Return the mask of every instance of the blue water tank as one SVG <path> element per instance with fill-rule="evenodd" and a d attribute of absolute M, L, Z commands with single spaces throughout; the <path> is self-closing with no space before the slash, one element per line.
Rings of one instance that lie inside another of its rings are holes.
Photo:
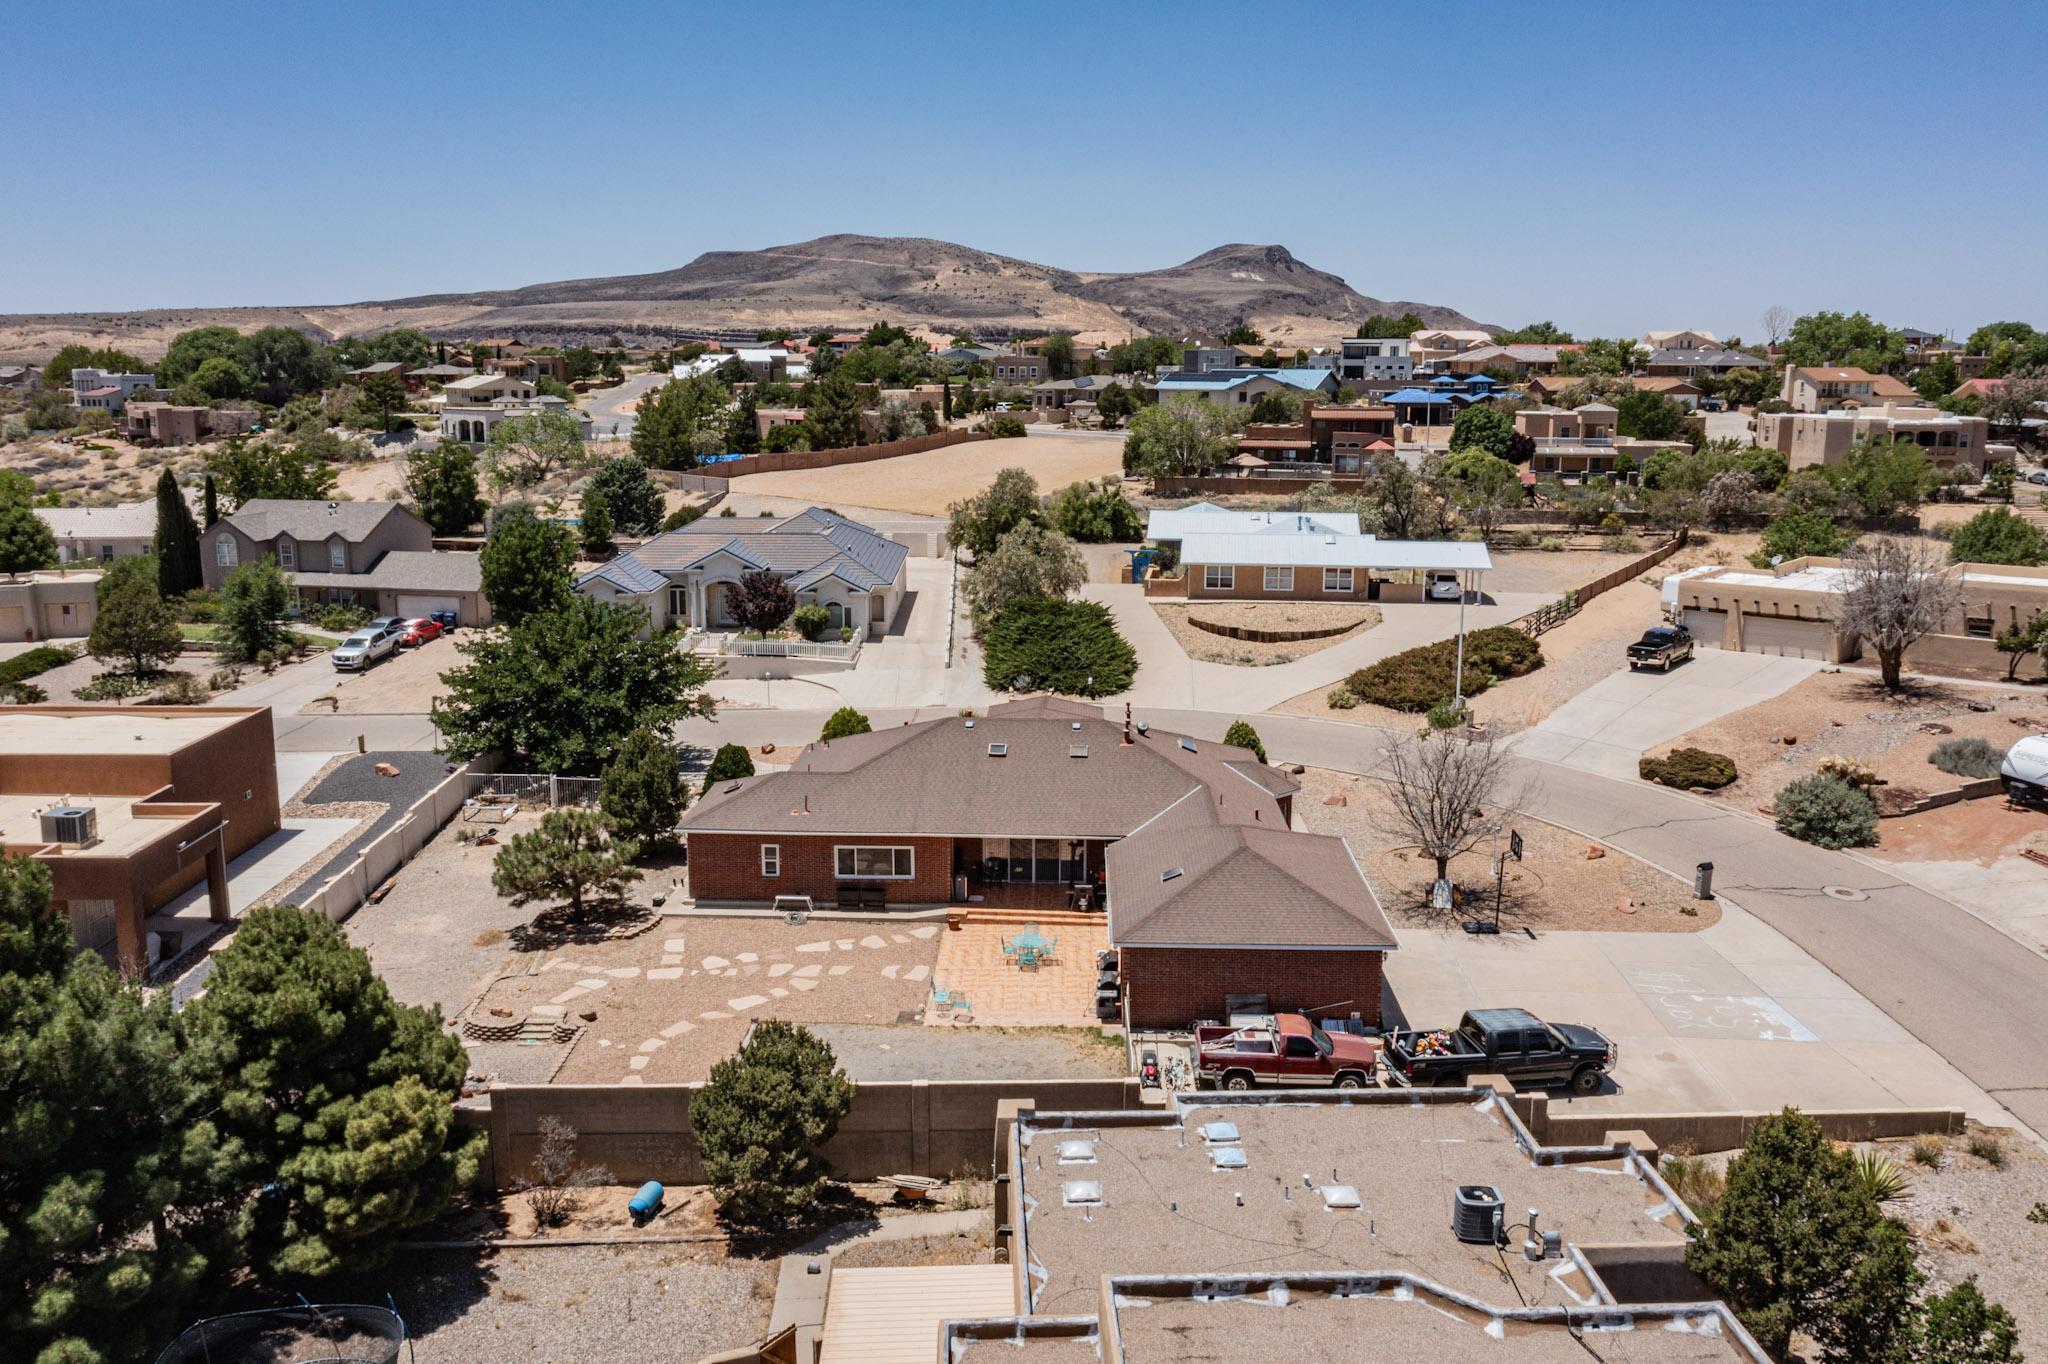
<path fill-rule="evenodd" d="M 641 1186 L 629 1203 L 629 1211 L 636 1224 L 648 1222 L 659 1210 L 663 1201 L 664 1187 L 660 1182 L 650 1180 Z"/>

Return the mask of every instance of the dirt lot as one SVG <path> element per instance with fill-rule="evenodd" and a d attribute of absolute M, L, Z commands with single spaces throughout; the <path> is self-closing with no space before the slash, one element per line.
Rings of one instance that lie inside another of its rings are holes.
<path fill-rule="evenodd" d="M 795 928 L 774 919 L 693 916 L 670 916 L 646 934 L 622 941 L 566 945 L 550 953 L 537 974 L 515 974 L 498 979 L 483 995 L 478 1009 L 506 1008 L 517 1019 L 539 1005 L 562 1006 L 575 1023 L 585 1011 L 598 1015 L 580 1033 L 556 1078 L 565 1083 L 674 1082 L 703 1079 L 714 1063 L 734 1051 L 751 1021 L 769 1016 L 802 1021 L 884 1024 L 912 1021 L 928 996 L 940 923 L 830 919 Z"/>
<path fill-rule="evenodd" d="M 0 467 L 17 470 L 34 478 L 40 492 L 57 492 L 68 506 L 100 506 L 141 500 L 149 496 L 159 471 L 167 463 L 175 472 L 199 467 L 204 457 L 196 449 L 146 450 L 105 434 L 63 442 L 51 436 L 0 445 Z"/>
<path fill-rule="evenodd" d="M 1318 602 L 1208 603 L 1192 607 L 1183 603 L 1153 602 L 1154 609 L 1190 659 L 1250 666 L 1262 666 L 1290 662 L 1355 637 L 1379 624 L 1382 617 L 1378 607 Z M 1275 631 L 1344 627 L 1336 633 L 1309 639 L 1273 642 L 1237 639 L 1199 628 L 1190 620 L 1191 612 L 1205 620 L 1256 630 Z"/>
<path fill-rule="evenodd" d="M 474 637 L 474 631 L 459 629 L 455 636 L 431 641 L 417 648 L 401 650 L 359 674 L 337 674 L 332 706 L 324 699 L 316 699 L 303 707 L 301 713 L 421 714 L 430 712 L 436 698 L 445 697 L 449 691 L 441 679 L 442 672 L 462 665 L 464 659 L 457 649 L 458 641 Z"/>
<path fill-rule="evenodd" d="M 1926 759 L 1936 744 L 1949 737 L 1980 737 L 2002 750 L 2023 735 L 2048 730 L 2048 696 L 1930 681 L 1897 696 L 1886 693 L 1868 672 L 1822 672 L 1767 703 L 1727 715 L 1659 749 L 1694 747 L 1727 755 L 1737 763 L 1739 780 L 1714 796 L 1746 807 L 1767 806 L 1781 787 L 1814 771 L 1821 758 L 1836 754 L 1870 763 L 1887 786 L 1880 789 L 1881 799 L 1907 799 L 1909 793 L 1950 789 L 1963 781 L 1932 766 Z M 1939 726 L 1950 732 L 1924 732 L 1922 726 Z M 1989 713 L 1968 709 L 1973 704 L 1993 707 Z M 1786 736 L 1796 737 L 1797 744 L 1784 745 Z"/>
<path fill-rule="evenodd" d="M 791 470 L 749 475 L 732 481 L 733 493 L 806 499 L 817 504 L 856 506 L 927 515 L 943 515 L 951 504 L 981 491 L 1003 468 L 1022 467 L 1032 474 L 1044 494 L 1073 482 L 1121 472 L 1122 441 L 1083 436 L 1049 436 L 976 442 L 884 460 L 817 470 Z"/>
<path fill-rule="evenodd" d="M 1718 922 L 1718 904 L 1695 901 L 1681 881 L 1617 850 L 1603 849 L 1603 856 L 1588 859 L 1588 839 L 1531 817 L 1516 816 L 1509 822 L 1524 838 L 1524 858 L 1519 864 L 1510 860 L 1502 898 L 1501 924 L 1508 929 L 1694 932 Z M 1480 907 L 1490 913 L 1494 896 L 1490 843 L 1452 860 L 1451 879 L 1472 901 L 1471 907 L 1438 912 L 1428 905 L 1435 863 L 1418 852 L 1409 836 L 1398 827 L 1385 788 L 1369 778 L 1309 768 L 1296 807 L 1311 832 L 1344 836 L 1363 864 L 1391 920 L 1398 926 L 1450 927 Z M 1325 804 L 1333 796 L 1344 798 L 1345 806 Z"/>

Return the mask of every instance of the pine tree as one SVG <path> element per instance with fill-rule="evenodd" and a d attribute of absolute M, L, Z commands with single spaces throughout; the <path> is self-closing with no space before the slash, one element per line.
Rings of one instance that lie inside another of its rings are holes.
<path fill-rule="evenodd" d="M 163 600 L 155 583 L 141 571 L 131 571 L 103 577 L 97 596 L 94 620 L 86 648 L 94 657 L 109 662 L 124 661 L 137 677 L 167 666 L 181 651 L 182 637 L 175 617 Z"/>
<path fill-rule="evenodd" d="M 829 1177 L 829 1165 L 817 1154 L 850 1107 L 853 1088 L 829 1046 L 799 1025 L 775 1018 L 756 1023 L 738 1053 L 718 1063 L 691 1105 L 690 1114 L 706 1173 L 724 1216 L 749 1225 L 775 1223 L 802 1212 L 818 1199 Z"/>
<path fill-rule="evenodd" d="M 672 843 L 674 826 L 689 803 L 690 793 L 678 770 L 676 749 L 652 729 L 639 729 L 620 744 L 617 757 L 604 773 L 600 807 L 616 831 L 643 844 Z"/>
<path fill-rule="evenodd" d="M 27 858 L 0 858 L 0 1228 L 0 1355 L 23 1360 L 92 1361 L 150 1357 L 169 1335 L 207 1273 L 209 1260 L 190 1235 L 207 1229 L 197 1207 L 208 1201 L 208 1178 L 222 1145 L 176 1063 L 177 1028 L 166 995 L 151 1004 L 89 952 L 73 956 L 67 917 L 48 911 L 49 872 Z"/>
<path fill-rule="evenodd" d="M 214 478 L 210 472 L 204 476 L 203 491 L 203 529 L 210 530 L 219 520 L 218 501 Z"/>
<path fill-rule="evenodd" d="M 582 553 L 588 558 L 597 559 L 609 558 L 615 548 L 613 543 L 614 525 L 607 501 L 602 491 L 592 488 L 584 494 L 581 505 L 580 525 Z"/>
<path fill-rule="evenodd" d="M 458 1186 L 476 1177 L 478 1134 L 460 1135 L 453 1128 L 452 1108 L 468 1066 L 457 1039 L 442 1031 L 439 1009 L 396 1003 L 361 949 L 350 944 L 324 915 L 291 906 L 255 908 L 241 922 L 231 946 L 216 957 L 206 993 L 187 1010 L 191 1073 L 218 1077 L 217 1120 L 224 1139 L 237 1145 L 236 1173 L 249 1199 L 240 1218 L 251 1263 L 259 1272 L 314 1276 L 381 1264 L 397 1234 L 439 1216 Z"/>
<path fill-rule="evenodd" d="M 760 449 L 760 437 L 758 423 L 758 400 L 751 386 L 739 399 L 727 427 L 726 443 L 729 450 L 741 453 L 754 453 Z"/>
<path fill-rule="evenodd" d="M 157 517 L 155 535 L 155 547 L 158 569 L 158 589 L 164 600 L 174 600 L 203 585 L 200 557 L 200 532 L 171 471 L 166 467 L 160 474 L 155 491 Z"/>
<path fill-rule="evenodd" d="M 701 791 L 707 793 L 717 784 L 755 775 L 756 769 L 748 750 L 743 746 L 731 743 L 721 745 L 715 753 L 707 769 Z"/>
<path fill-rule="evenodd" d="M 493 888 L 517 907 L 541 900 L 566 902 L 572 914 L 580 914 L 589 895 L 615 897 L 643 875 L 631 865 L 640 848 L 633 840 L 612 837 L 608 819 L 596 810 L 569 808 L 549 812 L 534 830 L 512 837 L 499 852 L 492 867 Z"/>
<path fill-rule="evenodd" d="M 941 413 L 943 420 L 949 423 L 953 420 L 954 412 L 952 392 L 950 384 L 950 376 L 942 376 L 942 404 Z"/>

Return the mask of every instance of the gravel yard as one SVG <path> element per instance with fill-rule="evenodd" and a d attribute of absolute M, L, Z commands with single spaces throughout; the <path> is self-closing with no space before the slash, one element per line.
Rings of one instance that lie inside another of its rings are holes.
<path fill-rule="evenodd" d="M 1726 715 L 1656 751 L 1689 746 L 1727 755 L 1738 765 L 1738 781 L 1712 795 L 1746 808 L 1768 806 L 1783 785 L 1812 773 L 1822 758 L 1834 754 L 1870 763 L 1887 786 L 1879 789 L 1885 800 L 1952 788 L 1964 780 L 1939 770 L 1926 760 L 1936 744 L 1950 737 L 1980 737 L 2002 751 L 2019 737 L 2048 730 L 2048 696 L 1931 681 L 1894 696 L 1884 691 L 1871 673 L 1838 671 L 1819 673 L 1767 703 Z M 1971 710 L 1971 705 L 1991 706 L 1989 713 Z M 1922 726 L 1939 726 L 1944 732 L 1927 732 Z"/>
<path fill-rule="evenodd" d="M 749 1345 L 765 1334 L 774 1292 L 774 1262 L 700 1263 L 685 1257 L 691 1246 L 636 1248 L 582 1247 L 500 1251 L 481 1260 L 467 1251 L 404 1253 L 380 1274 L 364 1277 L 359 1300 L 381 1302 L 388 1290 L 414 1336 L 417 1364 L 477 1364 L 488 1359 L 541 1364 L 627 1364 L 647 1359 L 657 1340 L 661 1357 L 688 1360 Z"/>
<path fill-rule="evenodd" d="M 920 1025 L 869 1025 L 820 1023 L 810 1029 L 830 1045 L 848 1076 L 857 1082 L 945 1078 L 952 1079 L 1099 1078 L 1126 1074 L 1122 1036 L 1078 1029 L 977 1027 L 970 1029 L 933 1028 Z"/>
<path fill-rule="evenodd" d="M 78 701 L 75 693 L 78 688 L 88 686 L 104 673 L 127 671 L 122 665 L 81 653 L 80 657 L 28 679 L 27 684 L 40 688 L 47 694 L 47 704 L 135 704 L 134 700 L 98 703 Z M 167 667 L 166 672 L 192 674 L 204 682 L 221 666 L 213 654 L 182 654 Z M 47 641 L 57 645 L 84 649 L 85 639 Z"/>
<path fill-rule="evenodd" d="M 1695 932 L 1719 921 L 1718 904 L 1694 901 L 1683 882 L 1613 848 L 1589 860 L 1587 838 L 1530 817 L 1517 815 L 1509 822 L 1524 838 L 1524 860 L 1508 863 L 1501 919 L 1506 929 Z M 1295 809 L 1311 832 L 1346 837 L 1395 926 L 1449 927 L 1481 908 L 1490 914 L 1494 896 L 1490 842 L 1451 861 L 1451 878 L 1471 900 L 1466 908 L 1439 912 L 1428 905 L 1435 867 L 1397 824 L 1385 788 L 1373 779 L 1310 768 Z M 1344 806 L 1324 803 L 1333 796 L 1346 800 Z"/>
<path fill-rule="evenodd" d="M 318 807 L 339 805 L 344 813 L 359 816 L 374 807 L 381 806 L 383 812 L 358 829 L 353 840 L 324 866 L 306 879 L 316 885 L 339 872 L 364 846 L 390 828 L 412 805 L 448 777 L 446 762 L 437 755 L 419 750 L 361 754 L 333 768 L 307 790 L 298 803 L 301 813 L 319 818 L 324 812 Z M 398 776 L 385 776 L 375 770 L 380 763 L 397 769 Z"/>
<path fill-rule="evenodd" d="M 565 1083 L 664 1083 L 704 1079 L 714 1063 L 735 1051 L 750 1022 L 769 1016 L 805 1022 L 890 1024 L 913 1022 L 928 995 L 941 924 L 933 921 L 820 919 L 796 928 L 775 917 L 669 916 L 645 935 L 619 941 L 569 945 L 552 952 L 537 973 L 504 976 L 489 987 L 478 1005 L 479 1012 L 502 1007 L 521 1019 L 539 1006 L 562 1009 L 571 1023 L 592 1012 L 556 1078 Z"/>
<path fill-rule="evenodd" d="M 1153 601 L 1152 606 L 1188 656 L 1194 660 L 1251 666 L 1265 666 L 1293 661 L 1355 637 L 1379 624 L 1382 618 L 1377 606 L 1311 602 L 1207 602 L 1195 605 Z M 1264 641 L 1234 638 L 1199 628 L 1195 620 L 1266 632 L 1329 629 L 1336 632 L 1304 640 Z"/>
<path fill-rule="evenodd" d="M 824 506 L 850 505 L 926 515 L 944 515 L 951 504 L 976 494 L 991 483 L 999 470 L 1021 466 L 1036 479 L 1040 492 L 1048 494 L 1072 482 L 1122 473 L 1122 440 L 1080 436 L 1035 436 L 1026 438 L 979 441 L 882 460 L 814 470 L 788 470 L 748 475 L 732 481 L 732 492 L 742 495 L 766 495 L 803 499 Z"/>

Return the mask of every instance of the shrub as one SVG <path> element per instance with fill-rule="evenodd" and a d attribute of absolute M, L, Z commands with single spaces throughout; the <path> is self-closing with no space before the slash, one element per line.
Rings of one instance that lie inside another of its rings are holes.
<path fill-rule="evenodd" d="M 1928 761 L 1942 771 L 1955 775 L 1972 778 L 1987 778 L 1999 775 L 2003 753 L 1984 739 L 1971 737 L 1949 739 L 1941 741 L 1928 756 Z"/>
<path fill-rule="evenodd" d="M 310 615 L 310 623 L 326 631 L 346 634 L 366 626 L 373 617 L 368 609 L 360 606 L 339 604 L 325 604 Z"/>
<path fill-rule="evenodd" d="M 1965 1144 L 1970 1154 L 1997 1169 L 2002 1169 L 2008 1160 L 2005 1148 L 1997 1138 L 1985 1133 L 1972 1133 Z"/>
<path fill-rule="evenodd" d="M 1641 779 L 1680 789 L 1704 788 L 1717 790 L 1737 780 L 1738 770 L 1733 760 L 1724 755 L 1695 748 L 1682 748 L 1660 757 L 1644 757 L 1639 760 L 1639 775 Z"/>
<path fill-rule="evenodd" d="M 1640 553 L 1644 547 L 1642 540 L 1634 534 L 1624 529 L 1614 531 L 1605 537 L 1606 542 L 1605 547 L 1608 552 L 1617 553 Z"/>
<path fill-rule="evenodd" d="M 1431 706 L 1424 716 L 1429 729 L 1439 731 L 1456 729 L 1463 723 L 1464 713 L 1448 701 Z"/>
<path fill-rule="evenodd" d="M 690 1118 L 699 1140 L 705 1173 L 725 1217 L 737 1222 L 771 1225 L 811 1209 L 825 1189 L 830 1169 L 819 1153 L 850 1106 L 853 1087 L 828 1046 L 798 1024 L 770 1018 L 755 1025 L 738 1051 L 716 1065 L 690 1105 Z"/>
<path fill-rule="evenodd" d="M 158 705 L 193 706 L 205 704 L 211 694 L 207 684 L 194 674 L 178 672 L 165 679 L 155 692 L 145 697 L 145 704 Z"/>
<path fill-rule="evenodd" d="M 1326 693 L 1326 702 L 1332 709 L 1345 710 L 1356 708 L 1357 698 L 1348 688 L 1340 686 Z"/>
<path fill-rule="evenodd" d="M 982 429 L 993 438 L 1020 438 L 1026 436 L 1026 425 L 1020 418 L 1008 415 L 997 415 L 988 420 Z"/>
<path fill-rule="evenodd" d="M 34 705 L 47 701 L 48 695 L 46 690 L 30 682 L 9 682 L 0 684 L 0 704 Z"/>
<path fill-rule="evenodd" d="M 814 602 L 800 607 L 792 615 L 792 623 L 806 640 L 814 641 L 819 640 L 829 626 L 830 616 L 826 608 Z"/>
<path fill-rule="evenodd" d="M 1093 602 L 1026 598 L 995 614 L 983 634 L 984 678 L 989 686 L 1002 690 L 1042 689 L 1064 694 L 1093 697 L 1117 694 L 1130 686 L 1138 665 L 1135 652 L 1117 631 L 1108 608 Z"/>
<path fill-rule="evenodd" d="M 1536 547 L 1542 552 L 1563 552 L 1566 548 L 1566 544 L 1562 539 L 1555 537 L 1543 537 Z"/>
<path fill-rule="evenodd" d="M 1351 674 L 1344 685 L 1357 700 L 1411 713 L 1422 713 L 1454 696 L 1457 659 L 1456 639 L 1419 646 L 1391 656 Z M 1466 639 L 1463 694 L 1468 697 L 1477 695 L 1499 680 L 1523 675 L 1543 665 L 1539 644 L 1513 627 L 1497 626 L 1469 633 Z"/>
<path fill-rule="evenodd" d="M 1232 723 L 1227 730 L 1223 740 L 1225 744 L 1251 750 L 1262 764 L 1267 761 L 1267 755 L 1260 738 L 1253 726 L 1244 721 L 1240 720 Z"/>
<path fill-rule="evenodd" d="M 18 683 L 70 662 L 79 656 L 76 649 L 62 646 L 40 645 L 0 663 L 0 686 Z"/>
<path fill-rule="evenodd" d="M 715 753 L 707 769 L 702 790 L 708 793 L 714 784 L 755 775 L 755 766 L 747 749 L 741 745 L 729 743 L 722 745 Z"/>
<path fill-rule="evenodd" d="M 1878 815 L 1876 805 L 1869 793 L 1836 774 L 1820 773 L 1792 782 L 1778 793 L 1773 808 L 1779 829 L 1790 836 L 1829 849 L 1875 845 L 1877 841 Z"/>
<path fill-rule="evenodd" d="M 1674 1192 L 1698 1215 L 1702 1216 L 1717 1203 L 1725 1193 L 1725 1179 L 1722 1173 L 1702 1157 L 1688 1154 L 1673 1154 L 1667 1156 L 1658 1167 L 1659 1173 Z"/>
<path fill-rule="evenodd" d="M 704 516 L 707 509 L 701 505 L 685 505 L 668 514 L 659 525 L 659 531 L 664 533 L 683 528 Z M 734 514 L 728 509 L 724 514 Z"/>
<path fill-rule="evenodd" d="M 156 685 L 153 681 L 124 673 L 107 673 L 97 677 L 91 682 L 74 690 L 75 699 L 92 702 L 126 700 L 148 693 Z"/>
<path fill-rule="evenodd" d="M 1940 1137 L 1924 1134 L 1913 1142 L 1911 1148 L 1911 1156 L 1915 1163 L 1930 1168 L 1939 1168 L 1946 1148 Z"/>
<path fill-rule="evenodd" d="M 1520 549 L 1527 549 L 1536 548 L 1539 539 L 1533 531 L 1523 528 L 1514 530 L 1508 537 L 1510 547 Z"/>
<path fill-rule="evenodd" d="M 207 687 L 213 691 L 223 691 L 230 690 L 239 685 L 240 679 L 239 669 L 231 666 L 215 669 L 207 679 Z"/>
<path fill-rule="evenodd" d="M 1897 1201 L 1907 1196 L 1908 1185 L 1904 1174 L 1890 1158 L 1878 1151 L 1862 1151 L 1854 1157 L 1854 1170 L 1857 1183 L 1868 1196 L 1879 1204 Z"/>
<path fill-rule="evenodd" d="M 871 723 L 865 715 L 849 706 L 842 706 L 829 716 L 822 729 L 820 737 L 822 741 L 828 742 L 832 740 L 871 732 Z"/>

